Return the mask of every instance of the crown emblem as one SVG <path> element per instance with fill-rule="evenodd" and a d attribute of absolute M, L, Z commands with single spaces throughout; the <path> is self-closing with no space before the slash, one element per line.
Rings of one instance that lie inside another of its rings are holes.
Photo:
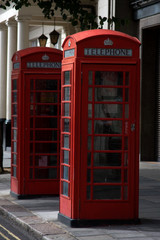
<path fill-rule="evenodd" d="M 45 55 L 42 56 L 42 60 L 49 60 L 49 56 L 45 54 Z"/>
<path fill-rule="evenodd" d="M 113 45 L 113 41 L 112 40 L 108 38 L 109 39 L 104 40 L 104 45 L 109 45 L 109 46 Z"/>

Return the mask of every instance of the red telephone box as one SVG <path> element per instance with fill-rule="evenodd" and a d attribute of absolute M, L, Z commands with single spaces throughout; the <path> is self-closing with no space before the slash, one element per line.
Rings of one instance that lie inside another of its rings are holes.
<path fill-rule="evenodd" d="M 81 32 L 67 37 L 63 44 L 62 76 L 61 103 L 62 112 L 61 139 L 60 184 L 61 188 L 60 193 L 60 207 L 59 220 L 63 221 L 72 226 L 82 221 L 89 220 L 134 220 L 138 218 L 139 153 L 139 112 L 140 96 L 139 85 L 140 69 L 139 50 L 140 42 L 135 38 L 119 32 L 99 29 Z"/>
<path fill-rule="evenodd" d="M 60 88 L 62 51 L 57 49 L 42 47 L 34 47 L 18 51 L 14 54 L 12 59 L 13 63 L 12 80 L 12 122 L 11 126 L 12 130 L 11 135 L 12 142 L 11 147 L 11 193 L 18 198 L 30 195 L 51 194 L 59 194 L 59 166 L 60 138 L 59 134 L 60 128 Z"/>

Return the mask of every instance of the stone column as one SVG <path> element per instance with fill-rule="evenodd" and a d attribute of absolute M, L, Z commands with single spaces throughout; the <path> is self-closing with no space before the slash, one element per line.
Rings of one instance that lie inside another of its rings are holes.
<path fill-rule="evenodd" d="M 4 24 L 0 24 L 0 170 L 2 173 L 3 169 L 3 129 L 4 123 L 6 116 L 6 82 L 7 58 L 7 43 L 6 45 L 7 39 L 7 30 L 5 25 Z"/>
<path fill-rule="evenodd" d="M 29 16 L 19 16 L 15 18 L 18 23 L 17 30 L 17 50 L 25 49 L 25 48 L 29 47 L 29 20 L 32 18 Z"/>

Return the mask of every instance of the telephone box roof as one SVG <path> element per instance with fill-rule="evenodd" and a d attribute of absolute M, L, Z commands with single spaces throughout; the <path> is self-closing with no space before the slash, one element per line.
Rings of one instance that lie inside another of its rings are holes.
<path fill-rule="evenodd" d="M 72 35 L 67 36 L 62 45 L 63 48 L 65 44 L 68 39 L 70 38 L 74 39 L 75 42 L 78 43 L 88 38 L 96 38 L 98 36 L 102 36 L 104 35 L 109 37 L 110 36 L 114 36 L 121 37 L 127 39 L 131 41 L 133 41 L 139 45 L 141 44 L 139 40 L 135 37 L 133 37 L 129 35 L 118 31 L 102 29 L 96 29 L 92 30 L 88 30 L 76 33 Z"/>

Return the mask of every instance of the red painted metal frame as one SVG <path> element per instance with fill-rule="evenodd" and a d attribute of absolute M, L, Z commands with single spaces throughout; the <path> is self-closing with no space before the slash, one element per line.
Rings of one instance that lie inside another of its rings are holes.
<path fill-rule="evenodd" d="M 12 81 L 17 78 L 17 86 L 18 90 L 17 101 L 17 129 L 18 129 L 16 141 L 15 142 L 13 134 L 14 126 L 13 119 L 14 115 L 12 107 L 12 131 L 11 140 L 12 138 L 11 152 L 12 156 L 11 163 L 12 170 L 11 175 L 11 193 L 18 197 L 25 197 L 29 195 L 50 194 L 59 194 L 59 176 L 57 176 L 57 179 L 41 179 L 33 180 L 29 178 L 30 160 L 29 158 L 30 154 L 29 142 L 30 122 L 29 124 L 30 118 L 29 106 L 30 100 L 30 94 L 29 83 L 30 79 L 45 79 L 52 80 L 57 79 L 59 82 L 59 86 L 60 88 L 61 69 L 62 51 L 57 49 L 41 47 L 34 47 L 18 51 L 14 54 L 12 60 L 13 64 L 12 77 Z M 17 162 L 15 165 L 13 158 L 14 150 L 13 145 L 17 141 Z M 57 167 L 59 170 L 59 147 L 58 145 L 57 160 L 58 162 Z M 59 67 L 54 67 L 49 64 L 54 62 L 55 64 L 59 63 Z M 13 168 L 15 166 L 17 171 L 14 177 Z M 60 106 L 60 96 L 58 101 L 57 106 Z M 60 111 L 57 117 L 60 122 Z M 31 67 L 27 67 L 28 63 L 33 65 Z M 12 96 L 12 105 L 14 105 L 14 101 Z M 12 95 L 14 91 L 13 88 L 13 83 L 12 86 Z M 56 144 L 60 145 L 59 139 Z M 58 128 L 60 128 L 60 124 L 58 123 Z M 40 64 L 46 64 L 46 68 L 45 66 Z M 60 89 L 58 94 L 60 95 Z M 59 133 L 59 130 L 56 131 Z"/>
<path fill-rule="evenodd" d="M 139 49 L 140 43 L 137 39 L 126 34 L 110 30 L 103 30 L 100 29 L 81 32 L 67 37 L 63 44 L 62 77 L 63 82 L 63 73 L 68 70 L 72 71 L 73 80 L 72 78 L 71 121 L 71 127 L 72 131 L 70 155 L 70 170 L 69 174 L 70 178 L 70 195 L 68 199 L 63 195 L 62 188 L 60 194 L 60 217 L 72 220 L 81 220 L 85 219 L 90 220 L 99 219 L 138 219 L 138 209 L 139 165 L 139 116 L 140 94 L 140 70 Z M 129 183 L 129 188 L 133 188 L 133 191 L 130 191 L 129 198 L 131 201 L 131 205 L 127 207 L 129 212 L 126 214 L 123 205 L 126 201 L 121 201 L 116 205 L 115 204 L 116 200 L 94 200 L 97 205 L 85 205 L 86 197 L 85 191 L 87 182 L 86 183 L 85 151 L 85 147 L 87 143 L 85 139 L 87 133 L 86 122 L 88 118 L 86 115 L 88 102 L 86 102 L 88 91 L 84 82 L 89 80 L 85 77 L 89 68 L 94 72 L 96 68 L 103 71 L 107 70 L 107 66 L 109 70 L 115 71 L 123 69 L 122 71 L 128 70 L 132 75 L 132 87 L 130 95 L 130 98 L 133 98 L 132 103 L 133 110 L 130 116 L 131 122 L 136 124 L 135 130 L 131 135 L 131 140 L 130 150 L 133 155 L 131 157 L 131 162 L 128 168 L 130 176 Z M 115 49 L 132 49 L 132 53 L 131 56 L 102 56 L 98 55 L 94 56 L 88 56 L 84 55 L 84 48 Z M 109 41 L 109 44 L 104 45 L 105 40 Z M 61 153 L 61 165 L 63 165 L 63 159 Z M 62 168 L 61 173 L 60 182 L 62 182 Z M 109 214 L 107 216 L 108 209 L 111 207 Z M 114 210 L 114 206 L 118 207 Z M 89 207 L 89 211 L 87 211 L 87 207 Z"/>

